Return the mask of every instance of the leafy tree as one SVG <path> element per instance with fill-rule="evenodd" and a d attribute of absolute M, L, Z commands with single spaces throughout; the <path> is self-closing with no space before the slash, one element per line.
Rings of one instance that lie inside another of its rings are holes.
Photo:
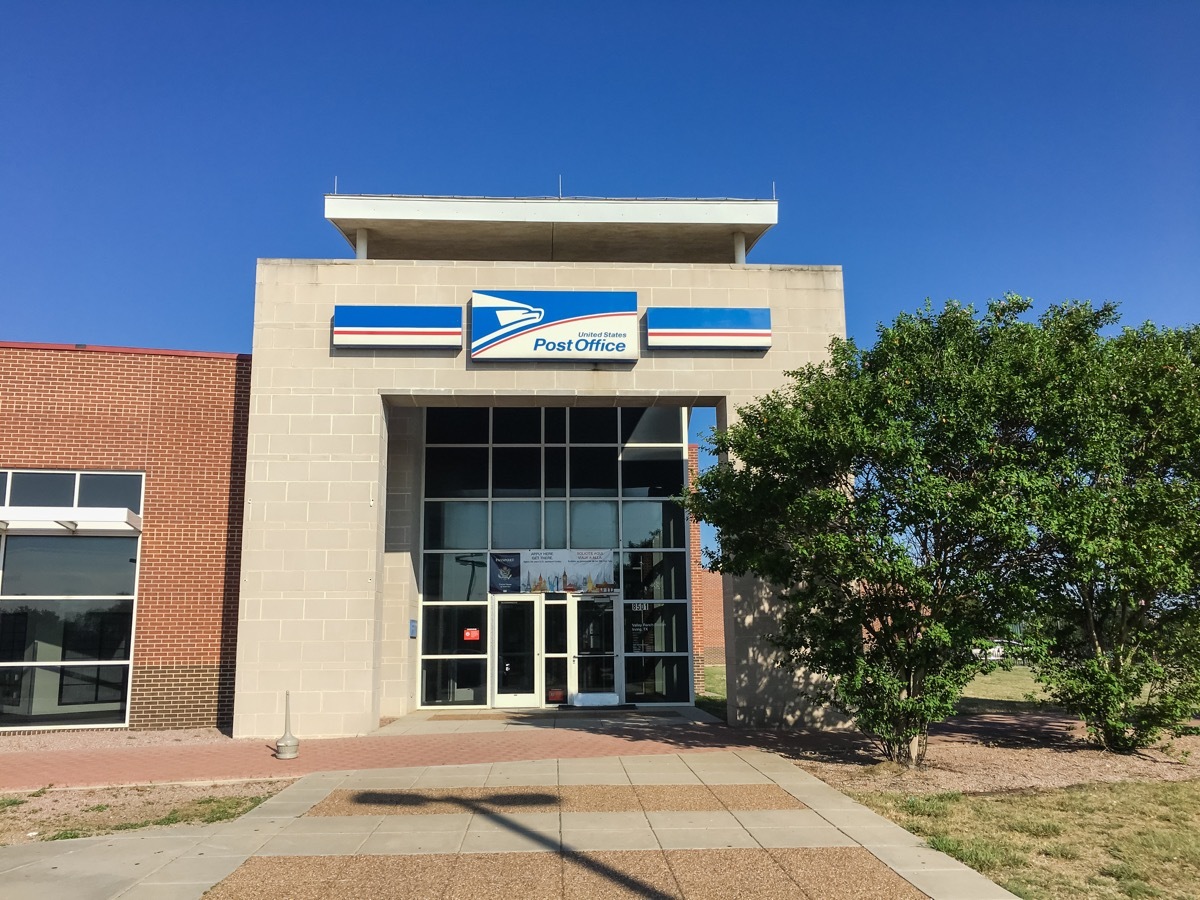
<path fill-rule="evenodd" d="M 1020 412 L 1033 402 L 1024 373 L 1036 364 L 1034 327 L 1018 320 L 1029 302 L 1011 296 L 990 305 L 984 316 L 956 305 L 900 317 L 865 351 L 850 341 L 833 341 L 830 362 L 791 373 L 793 383 L 739 410 L 740 421 L 711 440 L 725 461 L 700 475 L 689 509 L 718 528 L 720 544 L 710 563 L 719 572 L 756 575 L 776 587 L 787 608 L 775 640 L 788 651 L 788 663 L 826 677 L 805 694 L 853 716 L 888 759 L 915 766 L 924 759 L 929 724 L 951 716 L 965 683 L 995 666 L 982 652 L 1030 598 L 1020 559 L 1032 542 L 1025 515 L 1030 431 Z"/>
<path fill-rule="evenodd" d="M 1028 509 L 1039 540 L 1033 574 L 1043 607 L 1030 641 L 1036 669 L 1053 699 L 1082 718 L 1094 738 L 1107 749 L 1126 751 L 1147 745 L 1200 709 L 1200 330 L 1158 329 L 1149 324 L 1106 338 L 1101 329 L 1116 322 L 1115 309 L 1081 304 L 1052 309 L 1041 321 L 1037 362 L 1029 374 L 1038 394 L 1031 467 L 1043 480 Z"/>

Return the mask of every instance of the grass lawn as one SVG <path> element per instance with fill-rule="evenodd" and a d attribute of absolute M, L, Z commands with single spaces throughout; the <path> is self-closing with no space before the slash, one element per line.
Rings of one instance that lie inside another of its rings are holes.
<path fill-rule="evenodd" d="M 727 721 L 727 704 L 726 667 L 722 665 L 704 666 L 706 692 L 697 695 L 695 703 L 697 707 L 717 717 L 722 721 Z"/>
<path fill-rule="evenodd" d="M 988 675 L 977 677 L 965 687 L 958 709 L 960 714 L 1007 713 L 1039 709 L 1039 700 L 1045 700 L 1045 695 L 1040 685 L 1035 682 L 1032 672 L 1027 666 L 1017 665 L 1008 670 L 999 669 Z"/>
<path fill-rule="evenodd" d="M 856 795 L 856 799 L 924 838 L 932 845 L 981 872 L 1022 898 L 1054 900 L 1070 898 L 1194 898 L 1200 895 L 1200 781 L 1133 783 L 1083 785 L 1065 789 L 988 795 L 943 794 L 916 796 L 872 793 Z"/>

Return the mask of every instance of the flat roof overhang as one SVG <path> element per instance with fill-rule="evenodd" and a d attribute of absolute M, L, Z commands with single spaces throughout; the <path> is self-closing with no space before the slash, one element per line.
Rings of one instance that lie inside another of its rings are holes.
<path fill-rule="evenodd" d="M 142 517 L 125 508 L 0 506 L 0 533 L 15 534 L 80 534 L 103 535 L 138 535 L 142 529 Z"/>
<path fill-rule="evenodd" d="M 743 235 L 746 252 L 778 221 L 778 204 L 773 200 L 711 199 L 498 198 L 367 195 L 325 195 L 325 216 L 355 249 L 360 230 L 365 232 L 368 259 L 405 259 L 671 263 L 736 263 L 735 234 Z"/>

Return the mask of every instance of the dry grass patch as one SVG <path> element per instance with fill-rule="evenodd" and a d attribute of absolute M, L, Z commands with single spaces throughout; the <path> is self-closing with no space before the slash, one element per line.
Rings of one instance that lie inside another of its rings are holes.
<path fill-rule="evenodd" d="M 862 793 L 855 798 L 925 839 L 933 846 L 985 874 L 1019 896 L 1031 900 L 1066 900 L 1070 898 L 1196 898 L 1200 881 L 1200 780 L 1178 782 L 1095 784 L 1052 790 L 973 795 L 954 792 L 920 795 Z"/>
<path fill-rule="evenodd" d="M 85 837 L 148 827 L 188 823 L 207 824 L 233 819 L 250 810 L 291 783 L 285 780 L 199 785 L 152 785 L 78 789 L 55 789 L 47 787 L 31 793 L 0 797 L 0 845 Z"/>

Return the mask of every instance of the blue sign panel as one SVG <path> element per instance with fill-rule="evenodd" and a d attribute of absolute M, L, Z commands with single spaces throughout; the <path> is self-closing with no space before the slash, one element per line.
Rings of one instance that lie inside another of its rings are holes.
<path fill-rule="evenodd" d="M 433 306 L 335 306 L 333 326 L 333 346 L 340 347 L 462 348 L 463 331 L 461 307 Z"/>
<path fill-rule="evenodd" d="M 771 321 L 769 308 L 653 308 L 646 311 L 647 346 L 652 349 L 744 349 L 748 350 L 769 349 L 771 345 Z"/>
<path fill-rule="evenodd" d="M 563 360 L 586 361 L 632 359 L 638 358 L 637 296 L 634 292 L 588 291 L 476 291 L 472 292 L 470 336 L 471 357 L 476 359 Z"/>

